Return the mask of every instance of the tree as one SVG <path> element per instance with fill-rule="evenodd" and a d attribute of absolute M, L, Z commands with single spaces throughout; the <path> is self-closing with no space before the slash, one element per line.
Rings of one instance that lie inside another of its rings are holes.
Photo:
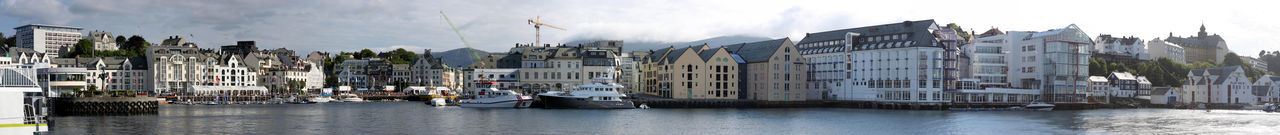
<path fill-rule="evenodd" d="M 954 23 L 951 23 L 947 24 L 947 27 L 954 30 L 958 36 L 959 36 L 963 38 L 963 40 L 967 41 L 972 35 L 964 30 L 963 29 L 963 28 Z"/>
<path fill-rule="evenodd" d="M 17 46 L 16 41 L 16 35 L 10 35 L 10 36 L 4 39 L 5 48 L 6 47 L 13 47 Z"/>
<path fill-rule="evenodd" d="M 355 59 L 364 59 L 371 58 L 376 56 L 376 53 L 372 51 L 369 49 L 363 49 L 355 54 Z"/>
<path fill-rule="evenodd" d="M 127 38 L 123 37 L 125 36 L 119 35 L 115 38 L 115 40 L 118 45 L 120 44 L 124 44 L 127 40 Z"/>
<path fill-rule="evenodd" d="M 75 44 L 74 44 L 72 49 L 71 50 L 67 55 L 63 55 L 63 57 L 72 58 L 79 57 L 83 57 L 85 58 L 90 57 L 94 57 L 93 52 L 94 54 L 94 44 L 91 40 L 87 39 L 81 39 Z"/>
<path fill-rule="evenodd" d="M 1241 66 L 1245 65 L 1245 64 L 1241 58 L 1240 57 L 1240 56 L 1234 53 L 1228 53 L 1224 55 L 1223 65 L 1221 66 Z"/>
<path fill-rule="evenodd" d="M 386 59 L 392 63 L 390 64 L 410 64 L 414 61 L 413 60 L 417 59 L 417 54 L 413 52 L 408 51 L 402 48 L 398 48 L 398 49 L 384 53 L 387 57 Z"/>

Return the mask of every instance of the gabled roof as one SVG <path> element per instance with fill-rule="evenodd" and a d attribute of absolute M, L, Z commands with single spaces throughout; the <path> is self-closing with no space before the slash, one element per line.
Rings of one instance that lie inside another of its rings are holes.
<path fill-rule="evenodd" d="M 1151 82 L 1144 76 L 1137 76 L 1137 78 L 1136 79 L 1138 84 L 1151 84 Z"/>
<path fill-rule="evenodd" d="M 1094 82 L 1106 82 L 1108 81 L 1106 77 L 1100 76 L 1090 76 L 1089 79 L 1089 81 Z"/>
<path fill-rule="evenodd" d="M 716 48 L 704 51 L 702 51 L 698 54 L 702 61 L 709 61 L 711 57 L 713 57 L 717 51 L 721 50 L 725 48 L 721 47 L 720 48 Z"/>
<path fill-rule="evenodd" d="M 795 44 L 799 45 L 804 44 L 829 41 L 844 40 L 846 35 L 850 33 L 857 33 L 859 38 L 866 37 L 866 38 L 890 36 L 906 36 L 896 40 L 878 40 L 871 42 L 866 42 L 854 41 L 851 49 L 859 50 L 888 48 L 909 47 L 932 46 L 938 40 L 928 28 L 936 26 L 935 20 L 922 20 L 920 21 L 907 21 L 899 23 L 884 24 L 880 25 L 837 30 L 814 33 L 809 33 L 801 40 Z M 803 54 L 812 54 L 838 52 L 842 52 L 846 51 L 844 45 L 826 45 L 824 46 L 818 46 L 798 48 Z"/>
<path fill-rule="evenodd" d="M 1113 77 L 1119 80 L 1136 80 L 1136 76 L 1132 75 L 1131 73 L 1125 72 L 1112 72 L 1109 77 Z"/>
<path fill-rule="evenodd" d="M 670 52 L 667 56 L 666 58 L 667 58 L 666 62 L 669 63 L 675 62 L 677 60 L 681 57 L 684 52 L 692 49 L 694 49 L 690 47 L 686 47 L 686 48 L 675 49 Z"/>
<path fill-rule="evenodd" d="M 1150 94 L 1153 95 L 1165 95 L 1168 91 L 1172 91 L 1174 89 L 1170 87 L 1155 87 L 1157 88 L 1153 88 Z"/>
<path fill-rule="evenodd" d="M 783 38 L 777 39 L 749 43 L 745 43 L 729 45 L 725 46 L 729 52 L 740 55 L 745 62 L 748 63 L 765 62 L 772 58 L 774 53 L 786 43 L 790 42 L 789 38 Z"/>

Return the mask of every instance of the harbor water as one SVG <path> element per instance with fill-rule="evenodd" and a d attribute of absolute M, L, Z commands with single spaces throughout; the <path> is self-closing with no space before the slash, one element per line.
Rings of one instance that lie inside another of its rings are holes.
<path fill-rule="evenodd" d="M 1202 110 L 1136 109 L 1073 110 L 1045 112 L 973 112 L 823 108 L 747 109 L 634 109 L 612 110 L 518 109 L 483 109 L 448 107 L 434 107 L 418 102 L 394 102 L 390 103 L 337 103 L 258 105 L 161 105 L 158 114 L 125 116 L 81 116 L 53 117 L 52 133 L 59 134 L 735 134 L 1056 134 L 1280 134 L 1280 113 L 1265 113 L 1260 111 L 1218 110 L 1207 112 Z"/>

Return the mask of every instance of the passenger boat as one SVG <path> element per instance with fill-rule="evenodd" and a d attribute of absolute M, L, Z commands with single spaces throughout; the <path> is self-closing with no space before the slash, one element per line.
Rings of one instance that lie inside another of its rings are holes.
<path fill-rule="evenodd" d="M 532 103 L 533 99 L 529 96 L 525 96 L 519 93 L 509 90 L 501 90 L 497 88 L 498 83 L 489 81 L 476 82 L 476 88 L 475 97 L 472 99 L 465 99 L 458 102 L 458 105 L 465 108 L 528 108 Z"/>
<path fill-rule="evenodd" d="M 37 84 L 33 77 L 27 77 L 35 74 L 34 70 L 24 69 L 14 69 L 6 68 L 0 70 L 0 97 L 5 97 L 0 99 L 0 134 L 46 134 L 49 130 L 46 119 L 47 113 L 42 110 L 49 110 L 45 93 Z"/>
<path fill-rule="evenodd" d="M 1051 111 L 1055 106 L 1055 105 L 1042 102 L 1033 102 L 1029 104 L 1024 106 L 1025 109 L 1036 111 Z"/>
<path fill-rule="evenodd" d="M 341 101 L 346 102 L 364 102 L 364 100 L 355 94 L 345 93 L 347 94 L 342 94 L 338 95 Z"/>
<path fill-rule="evenodd" d="M 568 91 L 554 91 L 541 94 L 538 95 L 541 101 L 543 101 L 545 108 L 556 109 L 634 109 L 635 107 L 633 102 L 621 100 L 625 95 L 617 91 L 624 87 L 612 82 L 610 78 L 595 78 L 592 83 L 580 85 L 579 88 Z"/>
<path fill-rule="evenodd" d="M 333 98 L 321 96 L 315 96 L 317 97 L 312 97 L 308 99 L 309 101 L 319 103 L 326 103 L 331 101 L 334 100 Z"/>

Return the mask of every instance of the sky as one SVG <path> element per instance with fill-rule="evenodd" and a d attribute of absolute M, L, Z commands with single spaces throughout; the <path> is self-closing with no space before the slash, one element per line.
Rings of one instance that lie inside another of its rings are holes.
<path fill-rule="evenodd" d="M 1195 35 L 1202 23 L 1209 33 L 1222 35 L 1231 49 L 1243 56 L 1256 56 L 1260 50 L 1280 51 L 1280 25 L 1276 25 L 1278 9 L 1263 1 L 1108 1 L 1085 0 L 1059 1 L 969 1 L 887 0 L 865 1 L 842 0 L 824 1 L 798 0 L 702 0 L 694 1 L 672 0 L 425 0 L 0 0 L 0 26 L 16 27 L 28 24 L 44 24 L 65 25 L 86 28 L 83 32 L 106 31 L 118 35 L 139 35 L 155 43 L 171 36 L 182 36 L 206 49 L 246 40 L 256 41 L 259 48 L 288 48 L 302 53 L 314 51 L 336 52 L 343 51 L 351 52 L 366 48 L 382 51 L 401 47 L 418 53 L 425 49 L 444 51 L 465 46 L 440 13 L 445 12 L 474 48 L 487 51 L 503 52 L 517 43 L 533 43 L 535 31 L 526 20 L 541 16 L 540 22 L 567 29 L 542 29 L 542 43 L 558 43 L 584 39 L 605 39 L 633 41 L 683 42 L 722 36 L 752 36 L 798 40 L 809 33 L 914 20 L 934 19 L 939 23 L 955 23 L 965 28 L 980 32 L 995 28 L 1006 31 L 1041 31 L 1075 24 L 1095 38 L 1099 33 L 1147 39 Z M 15 31 L 3 30 L 7 37 Z"/>

